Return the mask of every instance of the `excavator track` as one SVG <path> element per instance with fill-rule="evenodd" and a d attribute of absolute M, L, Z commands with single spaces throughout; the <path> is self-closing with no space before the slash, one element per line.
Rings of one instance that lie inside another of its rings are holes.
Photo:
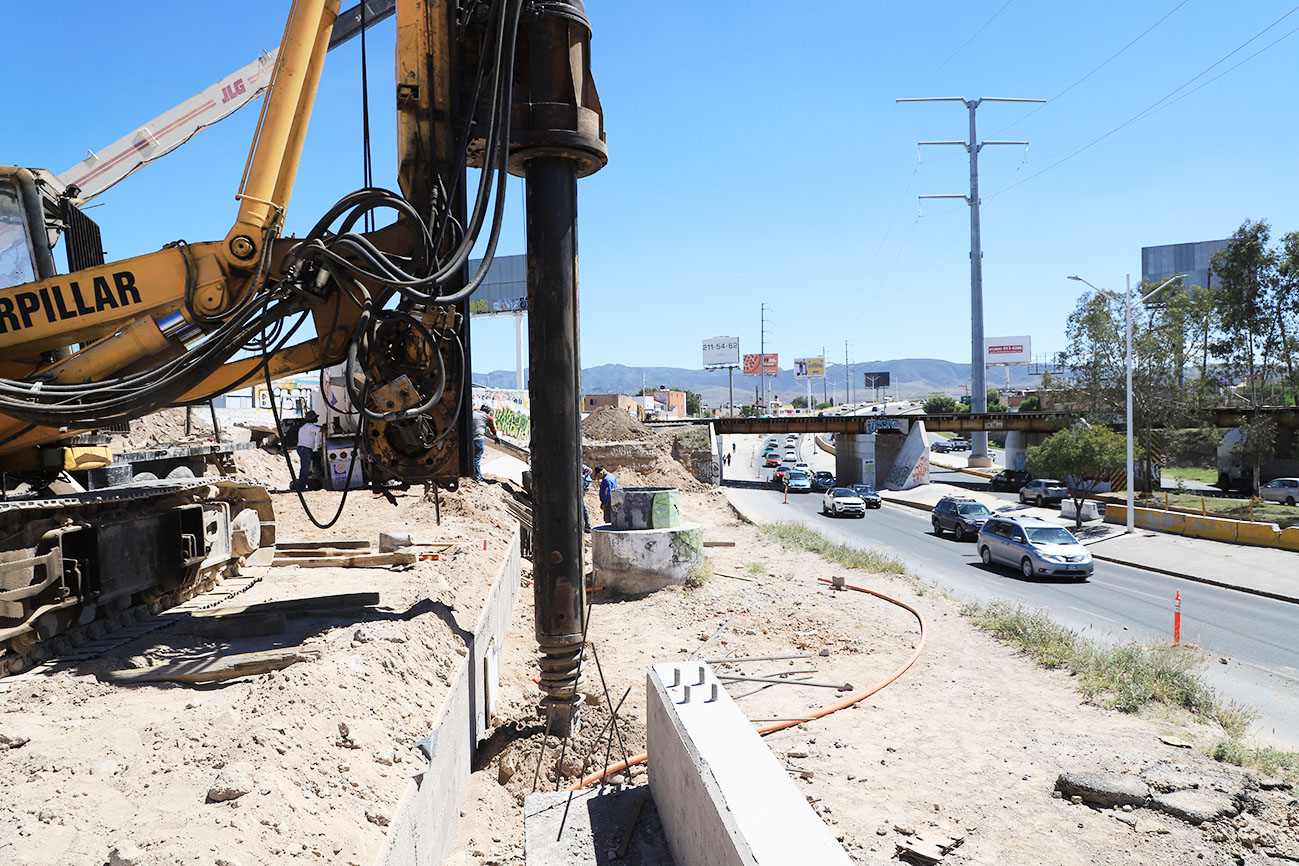
<path fill-rule="evenodd" d="M 0 677 L 17 674 L 56 657 L 75 658 L 83 646 L 100 652 L 167 624 L 162 620 L 135 634 L 159 612 L 213 591 L 224 578 L 243 578 L 230 584 L 229 591 L 243 591 L 268 568 L 274 552 L 275 524 L 270 498 L 265 488 L 235 477 L 149 481 L 69 496 L 0 503 Z M 218 603 L 232 592 L 219 590 L 211 603 Z"/>

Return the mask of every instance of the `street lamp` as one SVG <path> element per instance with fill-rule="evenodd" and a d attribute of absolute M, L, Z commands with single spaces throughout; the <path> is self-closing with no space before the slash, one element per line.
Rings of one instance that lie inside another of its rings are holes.
<path fill-rule="evenodd" d="M 1134 451 L 1133 428 L 1133 392 L 1132 383 L 1133 373 L 1132 350 L 1132 311 L 1133 307 L 1130 283 L 1130 275 L 1127 275 L 1127 289 L 1125 293 L 1126 385 L 1126 526 L 1125 533 L 1132 533 L 1134 529 Z M 1176 274 L 1139 299 L 1143 304 L 1156 294 L 1174 282 L 1183 278 L 1185 274 Z M 1099 293 L 1113 295 L 1114 291 L 1101 289 L 1088 281 L 1076 275 L 1070 275 L 1068 279 L 1082 282 Z"/>

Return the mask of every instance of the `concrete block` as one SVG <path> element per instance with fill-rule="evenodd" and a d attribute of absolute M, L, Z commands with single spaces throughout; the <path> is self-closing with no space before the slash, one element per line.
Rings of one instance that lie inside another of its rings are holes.
<path fill-rule="evenodd" d="M 679 494 L 677 488 L 659 487 L 629 487 L 616 489 L 611 492 L 612 519 L 611 524 L 616 530 L 669 529 L 680 525 Z"/>
<path fill-rule="evenodd" d="M 703 528 L 693 524 L 682 524 L 670 529 L 615 530 L 609 525 L 595 527 L 591 534 L 593 570 L 598 584 L 635 594 L 655 591 L 665 586 L 683 583 L 688 575 L 703 559 Z"/>
<path fill-rule="evenodd" d="M 1085 500 L 1082 504 L 1082 521 L 1096 520 L 1100 520 L 1099 510 L 1095 501 Z M 1077 511 L 1075 503 L 1071 498 L 1067 498 L 1061 502 L 1061 517 L 1067 519 L 1075 519 Z"/>
<path fill-rule="evenodd" d="M 760 864 L 817 864 L 821 866 L 848 866 L 852 862 L 740 709 L 733 702 L 707 665 L 697 662 L 654 664 L 647 676 L 649 783 L 677 866 L 756 866 Z"/>

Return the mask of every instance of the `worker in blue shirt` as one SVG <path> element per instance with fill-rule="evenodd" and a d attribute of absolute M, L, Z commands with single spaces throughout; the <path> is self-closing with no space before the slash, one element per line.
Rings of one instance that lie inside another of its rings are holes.
<path fill-rule="evenodd" d="M 594 472 L 594 477 L 600 479 L 599 497 L 605 522 L 612 523 L 611 499 L 612 491 L 619 486 L 615 475 L 610 473 L 601 466 L 596 466 Z"/>

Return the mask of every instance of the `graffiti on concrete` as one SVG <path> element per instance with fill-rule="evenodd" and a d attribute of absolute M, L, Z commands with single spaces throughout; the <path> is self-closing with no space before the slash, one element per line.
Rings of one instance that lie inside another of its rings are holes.
<path fill-rule="evenodd" d="M 890 471 L 886 481 L 886 486 L 891 489 L 902 489 L 909 477 L 910 473 L 910 467 L 903 465 L 895 465 Z"/>
<path fill-rule="evenodd" d="M 499 435 L 519 447 L 528 448 L 530 443 L 530 417 L 529 396 L 527 391 L 522 391 L 476 386 L 473 390 L 473 403 L 475 407 L 486 404 L 492 408 L 494 424 Z"/>
<path fill-rule="evenodd" d="M 867 423 L 868 433 L 873 434 L 880 430 L 896 430 L 900 429 L 897 420 L 886 418 L 870 418 Z"/>
<path fill-rule="evenodd" d="M 928 454 L 922 454 L 913 471 L 910 476 L 911 486 L 928 483 L 930 467 Z"/>
<path fill-rule="evenodd" d="M 699 480 L 708 483 L 720 483 L 720 475 L 719 464 L 714 459 L 706 458 L 699 458 L 694 461 L 694 473 Z"/>

